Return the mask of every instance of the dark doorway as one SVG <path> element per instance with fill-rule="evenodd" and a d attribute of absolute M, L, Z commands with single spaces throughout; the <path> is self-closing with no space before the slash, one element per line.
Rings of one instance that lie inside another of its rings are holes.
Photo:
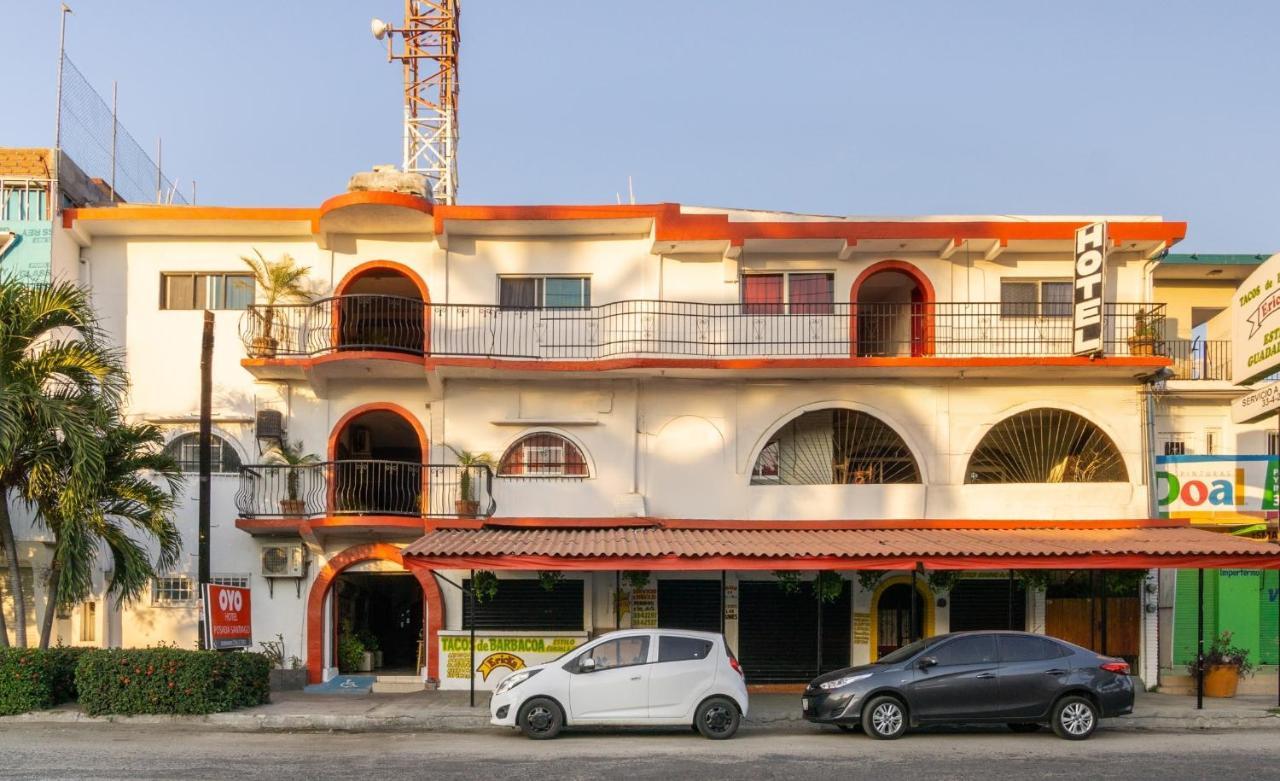
<path fill-rule="evenodd" d="M 684 579 L 679 580 L 659 579 L 657 588 L 658 610 L 658 624 L 660 628 L 666 628 L 713 632 L 721 632 L 721 584 L 719 580 Z"/>
<path fill-rule="evenodd" d="M 373 350 L 422 354 L 425 350 L 425 310 L 421 292 L 413 281 L 395 270 L 374 269 L 362 274 L 343 287 L 334 315 L 337 319 L 338 349 L 343 350 Z"/>
<path fill-rule="evenodd" d="M 898 648 L 924 636 L 925 608 L 924 599 L 918 590 L 914 590 L 914 626 L 912 621 L 913 613 L 911 601 L 913 590 L 908 584 L 899 583 L 889 586 L 881 593 L 876 608 L 877 634 L 877 658 L 885 655 Z"/>
<path fill-rule="evenodd" d="M 807 682 L 818 672 L 819 611 L 821 615 L 821 671 L 825 672 L 849 666 L 851 640 L 851 588 L 847 580 L 838 599 L 819 606 L 811 582 L 800 583 L 797 591 L 789 593 L 773 581 L 740 581 L 739 655 L 748 683 L 784 683 Z"/>
<path fill-rule="evenodd" d="M 366 649 L 380 651 L 382 663 L 379 671 L 409 673 L 418 672 L 423 624 L 423 601 L 422 586 L 409 573 L 342 572 L 334 582 L 339 635 L 350 632 L 365 645 Z"/>
<path fill-rule="evenodd" d="M 993 630 L 1008 629 L 1022 631 L 1026 629 L 1026 586 L 1020 581 L 1014 580 L 1010 600 L 1010 581 L 1006 578 L 994 579 L 958 579 L 950 593 L 950 631 Z"/>
<path fill-rule="evenodd" d="M 336 441 L 333 481 L 333 511 L 339 513 L 405 515 L 413 516 L 423 514 L 423 460 L 422 445 L 416 429 L 398 413 L 390 410 L 373 410 L 354 417 L 343 427 Z"/>

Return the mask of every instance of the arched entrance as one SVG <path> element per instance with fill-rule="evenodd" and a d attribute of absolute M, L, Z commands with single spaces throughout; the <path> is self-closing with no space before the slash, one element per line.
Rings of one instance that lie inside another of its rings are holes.
<path fill-rule="evenodd" d="M 428 450 L 427 437 L 421 423 L 404 408 L 388 403 L 375 403 L 361 406 L 348 412 L 334 427 L 329 441 L 329 460 L 333 462 L 329 493 L 330 512 L 337 514 L 400 515 L 416 516 L 424 513 L 425 463 Z"/>
<path fill-rule="evenodd" d="M 919 357 L 932 354 L 932 306 L 935 300 L 933 288 L 927 277 L 914 266 L 903 261 L 879 262 L 864 270 L 855 281 L 851 289 L 854 318 L 853 322 L 855 355 L 861 357 Z"/>
<path fill-rule="evenodd" d="M 427 570 L 405 567 L 400 549 L 387 543 L 372 543 L 348 548 L 329 560 L 317 575 L 308 595 L 306 626 L 308 678 L 310 683 L 321 683 L 324 679 L 326 669 L 337 668 L 336 654 L 339 625 L 335 582 L 343 572 L 355 565 L 369 561 L 386 561 L 408 571 L 421 588 L 422 619 L 418 626 L 424 627 L 422 653 L 425 657 L 428 678 L 439 680 L 436 650 L 438 631 L 443 627 L 443 602 L 433 574 Z M 405 658 L 404 654 L 417 655 L 416 643 L 412 651 L 397 648 L 395 652 Z"/>
<path fill-rule="evenodd" d="M 373 261 L 356 267 L 340 281 L 335 291 L 334 336 L 337 349 L 348 351 L 384 351 L 426 354 L 429 350 L 430 295 L 425 284 L 409 267 L 388 261 Z"/>
<path fill-rule="evenodd" d="M 917 579 L 913 596 L 910 577 L 899 576 L 883 581 L 872 595 L 871 612 L 870 657 L 872 661 L 908 643 L 934 634 L 934 607 L 926 584 Z"/>

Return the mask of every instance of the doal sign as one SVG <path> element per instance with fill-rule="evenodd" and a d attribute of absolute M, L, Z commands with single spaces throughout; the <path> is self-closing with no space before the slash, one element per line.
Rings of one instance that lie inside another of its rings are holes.
<path fill-rule="evenodd" d="M 1216 524 L 1254 523 L 1267 512 L 1278 510 L 1276 490 L 1280 460 L 1270 455 L 1178 455 L 1156 457 L 1156 489 L 1161 517 L 1190 519 L 1193 523 Z"/>

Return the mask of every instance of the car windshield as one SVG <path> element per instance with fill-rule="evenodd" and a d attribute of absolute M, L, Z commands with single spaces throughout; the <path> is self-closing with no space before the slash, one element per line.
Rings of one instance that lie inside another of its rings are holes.
<path fill-rule="evenodd" d="M 874 664 L 895 664 L 907 660 L 934 642 L 936 638 L 929 638 L 919 640 L 897 649 L 875 661 Z"/>

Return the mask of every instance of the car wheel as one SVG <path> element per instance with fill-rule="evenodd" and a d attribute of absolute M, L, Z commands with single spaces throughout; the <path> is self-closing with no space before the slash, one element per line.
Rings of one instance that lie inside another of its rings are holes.
<path fill-rule="evenodd" d="M 1012 732 L 1021 734 L 1026 733 L 1033 733 L 1038 731 L 1041 727 L 1041 725 L 1037 723 L 1009 723 L 1007 726 Z"/>
<path fill-rule="evenodd" d="M 740 715 L 737 705 L 728 698 L 720 697 L 713 697 L 702 703 L 698 708 L 695 715 L 695 728 L 706 738 L 716 740 L 728 739 L 734 735 L 738 729 L 740 722 Z"/>
<path fill-rule="evenodd" d="M 907 715 L 903 703 L 894 697 L 882 696 L 872 699 L 863 709 L 862 725 L 864 732 L 874 738 L 884 740 L 899 739 L 907 730 Z"/>
<path fill-rule="evenodd" d="M 538 740 L 555 738 L 560 732 L 564 723 L 564 716 L 559 706 L 550 699 L 538 697 L 531 699 L 522 705 L 517 715 L 517 724 L 527 738 Z"/>
<path fill-rule="evenodd" d="M 1083 740 L 1091 736 L 1097 727 L 1098 713 L 1096 706 L 1087 698 L 1076 695 L 1069 695 L 1058 701 L 1053 710 L 1052 725 L 1055 734 L 1064 739 L 1073 740 Z"/>

